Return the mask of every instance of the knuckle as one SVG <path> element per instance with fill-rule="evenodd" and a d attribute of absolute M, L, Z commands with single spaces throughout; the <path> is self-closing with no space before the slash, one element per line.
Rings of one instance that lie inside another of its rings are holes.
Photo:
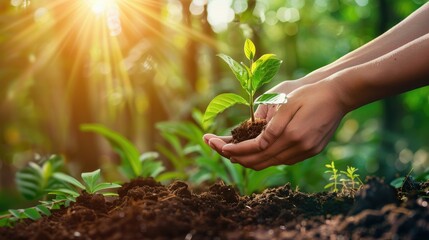
<path fill-rule="evenodd" d="M 265 129 L 264 131 L 264 135 L 266 138 L 267 139 L 275 138 L 278 134 L 278 132 L 276 128 L 272 125 L 268 125 Z"/>
<path fill-rule="evenodd" d="M 295 143 L 301 145 L 303 140 L 301 136 L 301 133 L 295 130 L 292 130 L 287 133 L 287 136 L 290 142 Z"/>

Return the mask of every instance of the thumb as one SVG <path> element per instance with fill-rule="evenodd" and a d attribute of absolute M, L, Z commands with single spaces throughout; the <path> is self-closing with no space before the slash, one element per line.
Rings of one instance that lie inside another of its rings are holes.
<path fill-rule="evenodd" d="M 284 131 L 287 125 L 288 125 L 296 111 L 294 111 L 286 104 L 281 106 L 268 123 L 264 130 L 259 137 L 259 146 L 261 150 L 264 150 L 278 139 Z"/>

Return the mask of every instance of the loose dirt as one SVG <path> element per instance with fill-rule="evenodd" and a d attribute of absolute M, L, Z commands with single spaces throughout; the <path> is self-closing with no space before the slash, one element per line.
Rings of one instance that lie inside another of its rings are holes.
<path fill-rule="evenodd" d="M 396 190 L 376 178 L 370 178 L 354 197 L 350 194 L 322 193 L 308 194 L 293 190 L 288 184 L 276 188 L 268 189 L 261 193 L 248 196 L 240 196 L 233 187 L 218 183 L 198 193 L 192 191 L 186 182 L 177 181 L 165 186 L 150 179 L 137 179 L 123 185 L 118 191 L 119 197 L 107 199 L 101 195 L 91 195 L 84 193 L 73 203 L 69 207 L 54 211 L 51 216 L 46 216 L 37 221 L 26 220 L 16 224 L 13 228 L 0 228 L 0 239 L 155 239 L 329 239 L 429 239 L 429 211 L 427 197 L 427 190 L 429 183 L 419 184 L 408 178 L 402 189 Z"/>

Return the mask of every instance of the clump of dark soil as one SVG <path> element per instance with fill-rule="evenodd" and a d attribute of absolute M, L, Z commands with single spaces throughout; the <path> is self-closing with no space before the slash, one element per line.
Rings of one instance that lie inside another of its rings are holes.
<path fill-rule="evenodd" d="M 358 191 L 356 197 L 333 193 L 323 193 L 307 194 L 291 189 L 289 184 L 249 196 L 240 196 L 233 187 L 218 183 L 199 193 L 194 193 L 185 182 L 177 181 L 165 186 L 150 179 L 137 179 L 123 185 L 118 191 L 119 197 L 112 199 L 106 199 L 101 195 L 91 195 L 84 193 L 71 206 L 54 211 L 51 216 L 46 216 L 37 221 L 26 220 L 16 224 L 13 228 L 0 228 L 0 239 L 215 239 L 426 239 L 429 235 L 429 213 L 428 202 L 421 196 L 428 196 L 427 189 L 428 184 L 412 183 L 411 192 L 404 188 L 397 190 L 375 178 L 369 179 L 367 184 Z"/>
<path fill-rule="evenodd" d="M 233 138 L 232 143 L 237 143 L 250 139 L 256 138 L 264 129 L 267 123 L 268 122 L 264 119 L 260 119 L 256 118 L 254 123 L 250 120 L 245 121 L 241 123 L 238 127 L 234 128 L 231 132 Z"/>

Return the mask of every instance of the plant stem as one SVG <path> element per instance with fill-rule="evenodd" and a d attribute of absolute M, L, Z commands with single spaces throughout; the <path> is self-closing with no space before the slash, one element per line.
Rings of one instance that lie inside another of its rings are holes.
<path fill-rule="evenodd" d="M 255 123 L 254 111 L 253 107 L 254 109 L 253 97 L 253 93 L 250 93 L 249 96 L 249 104 L 251 119 L 252 123 Z"/>
<path fill-rule="evenodd" d="M 252 77 L 249 76 L 249 84 L 250 88 L 249 97 L 249 102 L 250 114 L 252 123 L 255 123 L 254 110 L 254 102 L 253 104 L 254 98 L 253 100 L 255 92 L 251 89 L 253 89 L 252 82 Z M 250 69 L 252 69 L 253 63 L 253 59 L 251 59 L 250 62 Z M 252 72 L 251 74 L 253 74 Z"/>

